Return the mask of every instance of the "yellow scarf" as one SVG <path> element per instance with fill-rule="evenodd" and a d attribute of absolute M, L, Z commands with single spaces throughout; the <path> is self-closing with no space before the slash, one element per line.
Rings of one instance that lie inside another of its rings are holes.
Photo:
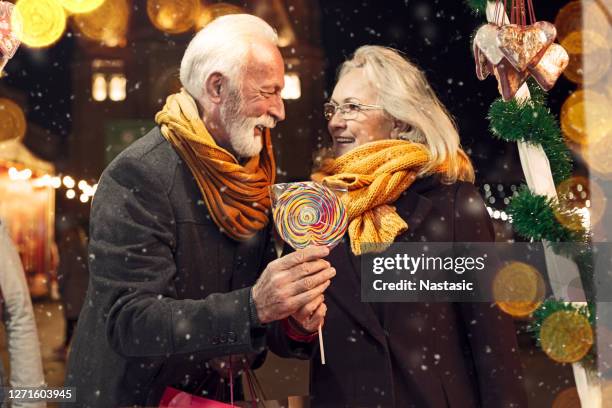
<path fill-rule="evenodd" d="M 360 255 L 364 252 L 381 251 L 385 249 L 394 241 L 396 237 L 408 229 L 408 225 L 397 213 L 392 205 L 415 180 L 418 172 L 429 160 L 429 153 L 423 145 L 406 141 L 388 139 L 365 144 L 335 159 L 325 159 L 318 170 L 311 176 L 313 180 L 327 183 L 333 186 L 345 186 L 349 191 L 341 199 L 346 206 L 349 219 L 348 230 L 352 252 L 356 255 Z M 446 166 L 442 166 L 435 170 L 441 172 L 446 171 Z M 362 248 L 362 244 L 366 244 L 368 249 Z"/>
<path fill-rule="evenodd" d="M 263 137 L 263 149 L 259 156 L 250 158 L 244 165 L 239 164 L 236 158 L 226 150 L 218 146 L 207 130 L 199 114 L 195 100 L 184 90 L 169 96 L 163 109 L 157 113 L 155 120 L 160 126 L 162 134 L 177 150 L 188 166 L 196 180 L 212 218 L 221 230 L 235 240 L 241 241 L 249 239 L 268 223 L 268 212 L 271 206 L 268 187 L 275 182 L 275 165 L 270 135 L 267 129 Z"/>

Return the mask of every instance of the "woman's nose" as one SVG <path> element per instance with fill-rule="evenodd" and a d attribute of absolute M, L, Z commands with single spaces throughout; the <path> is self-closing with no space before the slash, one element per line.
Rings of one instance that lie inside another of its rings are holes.
<path fill-rule="evenodd" d="M 346 127 L 346 122 L 341 113 L 337 110 L 336 110 L 330 119 L 328 123 L 328 127 L 330 131 L 330 132 L 334 129 L 341 129 Z"/>

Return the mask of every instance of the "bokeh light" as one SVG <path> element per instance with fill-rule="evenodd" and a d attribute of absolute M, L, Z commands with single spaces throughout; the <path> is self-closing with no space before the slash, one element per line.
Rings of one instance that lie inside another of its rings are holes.
<path fill-rule="evenodd" d="M 192 28 L 200 13 L 200 7 L 199 0 L 147 0 L 147 13 L 152 24 L 158 29 L 171 34 L 176 34 L 183 33 Z"/>
<path fill-rule="evenodd" d="M 600 177 L 606 180 L 612 180 L 612 154 L 610 154 L 610 146 L 612 146 L 612 131 L 608 131 L 606 135 L 598 141 L 594 143 L 591 143 L 582 147 L 580 151 L 583 159 L 586 163 L 591 171 L 595 172 Z"/>
<path fill-rule="evenodd" d="M 125 46 L 127 41 L 126 39 L 130 14 L 130 7 L 127 0 L 106 0 L 103 4 L 92 12 L 74 15 L 74 23 L 78 30 L 86 37 L 91 40 L 97 41 L 108 47 Z"/>
<path fill-rule="evenodd" d="M 493 282 L 493 299 L 501 310 L 514 317 L 524 317 L 528 316 L 536 310 L 544 299 L 545 293 L 545 284 L 541 275 L 537 269 L 532 266 L 522 262 L 514 262 L 507 264 L 497 272 Z"/>
<path fill-rule="evenodd" d="M 9 99 L 4 98 L 0 98 L 0 142 L 12 139 L 20 139 L 25 136 L 26 128 L 26 119 L 23 111 L 16 103 Z"/>
<path fill-rule="evenodd" d="M 610 33 L 610 26 L 608 22 L 604 11 L 601 6 L 594 1 L 583 1 L 577 0 L 569 3 L 559 10 L 555 19 L 554 24 L 557 30 L 557 40 L 561 43 L 570 33 L 582 30 L 584 21 L 588 21 L 588 25 L 591 30 L 598 33 L 606 39 Z"/>
<path fill-rule="evenodd" d="M 83 13 L 87 13 L 92 11 L 101 6 L 105 0 L 58 0 L 63 7 L 69 12 L 75 14 Z"/>
<path fill-rule="evenodd" d="M 573 363 L 579 361 L 588 353 L 592 346 L 594 340 L 592 328 L 587 318 L 583 315 L 574 311 L 567 311 L 563 310 L 554 313 L 547 317 L 542 324 L 540 332 L 540 338 L 542 350 L 547 354 L 549 358 L 560 363 Z"/>
<path fill-rule="evenodd" d="M 571 387 L 563 390 L 556 396 L 552 404 L 552 408 L 581 408 L 580 398 L 576 387 Z"/>
<path fill-rule="evenodd" d="M 575 143 L 581 145 L 586 145 L 591 143 L 595 143 L 608 134 L 612 128 L 612 118 L 610 115 L 610 101 L 606 96 L 592 90 L 578 90 L 570 95 L 563 104 L 560 117 L 561 129 L 566 138 Z"/>
<path fill-rule="evenodd" d="M 63 8 L 59 2 L 55 0 L 19 0 L 16 4 L 15 8 L 21 21 L 21 27 L 20 40 L 29 47 L 38 48 L 50 46 L 59 40 L 65 31 L 66 25 L 66 16 Z"/>
<path fill-rule="evenodd" d="M 585 177 L 578 176 L 566 179 L 557 186 L 557 191 L 560 208 L 566 211 L 579 210 L 587 209 L 588 220 L 585 220 L 587 225 L 592 226 L 599 222 L 604 214 L 607 203 L 607 199 L 603 190 L 595 180 L 590 180 Z M 555 211 L 555 216 L 560 223 L 569 229 L 576 230 L 580 229 L 585 223 L 578 224 L 574 222 L 575 217 L 567 217 L 564 212 Z"/>
<path fill-rule="evenodd" d="M 199 16 L 196 20 L 196 29 L 199 30 L 203 28 L 212 21 L 217 18 L 224 15 L 245 13 L 246 11 L 242 8 L 236 5 L 221 2 L 205 6 L 201 9 Z"/>
<path fill-rule="evenodd" d="M 609 70 L 611 63 L 610 49 L 599 47 L 587 54 L 576 54 L 568 52 L 569 58 L 569 63 L 563 74 L 567 79 L 579 85 L 590 85 L 598 82 L 606 75 Z"/>

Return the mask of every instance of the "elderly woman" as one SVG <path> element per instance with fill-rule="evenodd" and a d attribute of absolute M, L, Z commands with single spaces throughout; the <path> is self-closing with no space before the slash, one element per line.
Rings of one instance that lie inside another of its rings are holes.
<path fill-rule="evenodd" d="M 394 50 L 377 46 L 362 46 L 340 69 L 338 81 L 324 112 L 333 142 L 332 157 L 323 160 L 312 179 L 346 184 L 350 193 L 345 196 L 349 220 L 348 237 L 331 252 L 328 259 L 338 272 L 326 293 L 327 313 L 324 330 L 327 364 L 322 366 L 317 358 L 313 360 L 311 391 L 313 407 L 526 407 L 513 321 L 490 304 L 446 303 L 366 303 L 360 301 L 359 257 L 364 243 L 386 246 L 393 242 L 477 242 L 494 240 L 493 228 L 484 204 L 475 187 L 473 166 L 461 148 L 458 133 L 449 114 L 438 99 L 421 71 Z"/>

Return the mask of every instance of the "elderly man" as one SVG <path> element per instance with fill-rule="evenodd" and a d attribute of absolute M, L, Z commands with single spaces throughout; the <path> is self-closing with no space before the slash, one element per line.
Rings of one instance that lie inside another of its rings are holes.
<path fill-rule="evenodd" d="M 336 271 L 323 259 L 329 251 L 321 247 L 310 247 L 265 264 L 270 256 L 268 213 L 270 208 L 269 185 L 274 182 L 275 169 L 269 129 L 284 118 L 284 108 L 280 93 L 284 85 L 284 66 L 274 30 L 261 19 L 248 15 L 235 15 L 218 18 L 195 36 L 181 61 L 180 77 L 184 90 L 168 97 L 166 105 L 156 116 L 157 127 L 119 155 L 103 173 L 92 207 L 90 239 L 90 285 L 69 358 L 66 386 L 75 386 L 78 407 L 157 406 L 166 386 L 227 400 L 218 357 L 233 355 L 260 355 L 268 345 L 279 355 L 308 358 L 314 346 L 313 335 L 325 316 L 323 293 Z"/>

